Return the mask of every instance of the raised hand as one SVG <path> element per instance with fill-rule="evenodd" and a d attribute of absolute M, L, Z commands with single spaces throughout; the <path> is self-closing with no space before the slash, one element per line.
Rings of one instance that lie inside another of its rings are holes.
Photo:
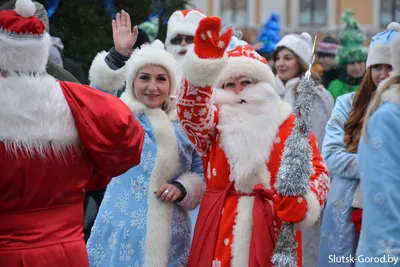
<path fill-rule="evenodd" d="M 225 32 L 220 33 L 222 23 L 220 18 L 216 16 L 203 18 L 200 22 L 199 26 L 194 37 L 194 51 L 198 57 L 203 58 L 222 58 L 232 36 L 232 29 L 228 28 Z"/>
<path fill-rule="evenodd" d="M 112 20 L 112 24 L 113 38 L 114 44 L 116 51 L 125 56 L 129 56 L 132 52 L 132 48 L 136 42 L 138 35 L 138 29 L 136 25 L 132 30 L 130 15 L 126 12 L 122 10 L 122 13 L 117 13 L 115 20 Z"/>

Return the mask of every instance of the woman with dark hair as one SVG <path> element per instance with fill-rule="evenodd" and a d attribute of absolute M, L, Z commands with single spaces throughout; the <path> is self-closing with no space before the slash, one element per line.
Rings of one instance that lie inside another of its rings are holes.
<path fill-rule="evenodd" d="M 332 116 L 327 125 L 322 152 L 332 178 L 332 181 L 327 203 L 324 210 L 320 243 L 319 266 L 324 267 L 329 263 L 335 266 L 355 266 L 350 262 L 343 262 L 338 259 L 333 259 L 329 255 L 355 256 L 359 237 L 361 218 L 362 201 L 358 186 L 360 178 L 357 157 L 357 150 L 365 114 L 368 106 L 376 90 L 379 83 L 388 77 L 391 70 L 389 44 L 393 37 L 397 35 L 400 27 L 399 23 L 390 23 L 387 31 L 377 34 L 372 38 L 366 64 L 367 72 L 359 88 L 355 93 L 351 93 L 338 97 Z"/>
<path fill-rule="evenodd" d="M 280 42 L 276 46 L 276 48 L 272 56 L 274 61 L 273 71 L 276 75 L 275 80 L 278 93 L 283 100 L 293 105 L 297 96 L 297 86 L 301 78 L 305 74 L 312 59 L 312 38 L 307 32 L 300 35 L 296 34 L 291 34 L 284 36 Z M 320 77 L 317 73 L 312 71 L 310 76 L 315 80 L 314 94 L 312 102 L 312 108 L 311 119 L 312 129 L 315 134 L 319 147 L 321 147 L 323 139 L 325 135 L 325 126 L 331 114 L 334 105 L 332 96 L 322 85 Z M 302 232 L 303 256 L 303 266 L 316 266 L 318 258 L 318 253 L 320 229 L 320 219 L 312 227 Z"/>

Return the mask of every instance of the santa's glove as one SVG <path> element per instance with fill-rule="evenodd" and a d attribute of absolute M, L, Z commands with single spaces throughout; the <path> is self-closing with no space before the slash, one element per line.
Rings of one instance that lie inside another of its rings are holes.
<path fill-rule="evenodd" d="M 353 207 L 352 214 L 352 222 L 355 226 L 357 232 L 360 233 L 361 229 L 362 221 L 362 209 L 354 208 Z"/>
<path fill-rule="evenodd" d="M 289 223 L 297 223 L 301 221 L 305 218 L 307 210 L 307 203 L 306 199 L 302 196 L 282 196 L 278 194 L 274 196 L 274 202 L 275 204 L 277 215 L 281 221 Z"/>
<path fill-rule="evenodd" d="M 203 18 L 200 22 L 194 37 L 194 51 L 199 58 L 208 59 L 218 59 L 223 57 L 226 49 L 229 43 L 232 36 L 232 29 L 228 28 L 224 33 L 220 33 L 221 29 L 221 20 L 218 16 L 209 17 Z"/>

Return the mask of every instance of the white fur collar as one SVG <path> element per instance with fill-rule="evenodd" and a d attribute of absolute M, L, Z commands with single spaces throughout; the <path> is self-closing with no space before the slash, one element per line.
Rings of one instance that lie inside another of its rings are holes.
<path fill-rule="evenodd" d="M 6 78 L 0 77 L 0 141 L 6 143 L 7 146 L 14 154 L 17 149 L 21 149 L 31 155 L 35 152 L 43 156 L 48 149 L 53 148 L 56 152 L 65 148 L 79 144 L 79 136 L 70 109 L 59 84 L 54 78 L 48 75 L 39 75 L 35 76 L 27 75 L 18 75 L 10 73 Z"/>
<path fill-rule="evenodd" d="M 217 127 L 220 132 L 220 141 L 228 159 L 231 170 L 231 175 L 230 179 L 235 181 L 235 185 L 237 190 L 245 192 L 251 192 L 255 184 L 260 183 L 269 188 L 270 184 L 270 175 L 264 164 L 268 162 L 270 153 L 280 125 L 286 120 L 291 113 L 292 109 L 290 105 L 282 101 L 276 93 L 275 89 L 266 83 L 260 83 L 252 87 L 247 88 L 243 98 L 251 103 L 239 104 L 220 104 L 219 123 Z M 250 99 L 260 99 L 261 96 L 263 102 L 257 101 L 252 102 Z"/>
<path fill-rule="evenodd" d="M 400 106 L 400 85 L 396 84 L 395 84 L 391 86 L 390 87 L 387 91 L 383 93 L 381 99 L 381 103 L 386 102 L 391 102 L 399 106 Z"/>
<path fill-rule="evenodd" d="M 294 104 L 295 100 L 295 95 L 294 91 L 298 84 L 300 80 L 300 76 L 292 79 L 288 81 L 284 84 L 281 79 L 277 76 L 275 76 L 277 91 L 281 98 L 282 99 L 286 102 L 292 105 Z"/>

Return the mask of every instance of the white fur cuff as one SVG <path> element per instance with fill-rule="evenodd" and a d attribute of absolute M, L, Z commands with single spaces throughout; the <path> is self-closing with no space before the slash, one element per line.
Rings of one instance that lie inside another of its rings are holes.
<path fill-rule="evenodd" d="M 125 66 L 117 70 L 113 70 L 109 67 L 105 61 L 105 58 L 107 54 L 106 50 L 102 52 L 98 53 L 94 59 L 90 68 L 89 73 L 89 80 L 97 86 L 103 90 L 110 92 L 114 91 L 123 87 L 125 80 Z"/>
<path fill-rule="evenodd" d="M 295 229 L 298 230 L 304 230 L 312 226 L 319 218 L 322 210 L 318 199 L 316 195 L 311 191 L 310 192 L 309 191 L 305 197 L 305 198 L 307 202 L 307 209 L 306 216 L 303 220 L 296 224 L 295 225 Z"/>
<path fill-rule="evenodd" d="M 196 208 L 200 203 L 204 193 L 204 188 L 203 179 L 199 174 L 190 172 L 189 172 L 182 174 L 176 181 L 180 182 L 185 188 L 187 192 L 187 193 L 184 199 L 178 203 L 177 204 L 179 205 L 186 211 L 192 210 Z"/>
<path fill-rule="evenodd" d="M 189 50 L 183 62 L 183 65 L 185 77 L 191 84 L 198 86 L 202 86 L 213 85 L 217 81 L 218 77 L 222 70 L 225 66 L 228 60 L 227 53 L 222 58 L 218 59 L 202 59 L 197 56 L 193 50 Z"/>

